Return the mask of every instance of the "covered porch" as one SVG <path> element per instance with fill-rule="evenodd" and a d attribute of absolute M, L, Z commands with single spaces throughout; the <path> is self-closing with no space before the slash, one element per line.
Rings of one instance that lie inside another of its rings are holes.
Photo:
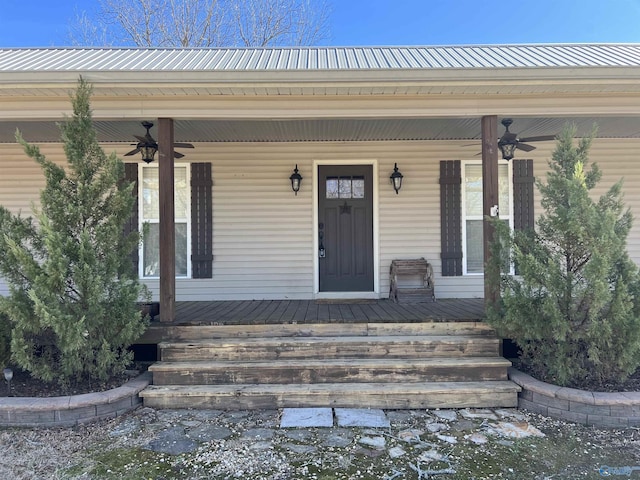
<path fill-rule="evenodd" d="M 41 179 L 36 167 L 26 162 L 13 134 L 17 126 L 28 141 L 43 143 L 43 151 L 57 162 L 65 162 L 56 124 L 69 108 L 68 95 L 80 74 L 94 85 L 92 104 L 99 141 L 127 159 L 126 178 L 137 184 L 138 206 L 129 229 L 140 231 L 146 223 L 154 226 L 148 242 L 142 245 L 133 264 L 161 306 L 160 320 L 163 324 L 232 322 L 231 316 L 269 322 L 318 322 L 370 313 L 375 322 L 382 309 L 393 318 L 418 319 L 379 300 L 389 294 L 389 265 L 396 259 L 426 258 L 433 266 L 438 309 L 442 298 L 492 299 L 496 293 L 482 270 L 492 232 L 483 223 L 488 216 L 499 216 L 517 229 L 531 228 L 538 203 L 532 180 L 544 174 L 554 143 L 551 139 L 568 122 L 577 124 L 579 136 L 589 134 L 594 123 L 599 124 L 593 159 L 607 164 L 607 174 L 614 182 L 624 175 L 626 198 L 634 212 L 640 211 L 640 178 L 636 158 L 640 137 L 638 84 L 640 48 L 626 46 L 525 46 L 513 47 L 186 50 L 84 49 L 64 51 L 37 50 L 0 52 L 0 95 L 4 100 L 0 118 L 0 149 L 8 175 L 0 181 L 0 198 L 15 211 L 26 210 L 37 194 Z M 365 287 L 321 282 L 338 268 L 337 258 L 358 261 L 366 275 Z M 140 121 L 151 121 L 157 160 L 148 166 L 139 155 L 129 155 L 143 131 Z M 367 235 L 338 236 L 337 219 L 363 217 Z M 512 162 L 499 153 L 500 141 L 507 138 L 520 149 Z M 345 308 L 321 301 L 356 297 L 375 301 Z M 326 186 L 346 177 L 346 196 L 327 195 Z M 640 260 L 639 230 L 631 234 L 630 255 Z M 402 188 L 397 190 L 389 179 L 398 168 L 404 176 Z M 351 194 L 352 179 L 365 185 L 363 192 Z M 294 172 L 302 177 L 297 189 L 289 182 Z M 172 154 L 176 143 L 181 145 L 177 162 Z M 514 120 L 508 135 L 503 120 Z M 361 215 L 357 201 L 368 199 Z M 363 166 L 364 173 L 341 170 Z M 186 308 L 180 301 L 199 301 Z M 256 299 L 272 300 L 267 304 L 254 303 Z M 8 290 L 0 280 L 0 295 Z"/>

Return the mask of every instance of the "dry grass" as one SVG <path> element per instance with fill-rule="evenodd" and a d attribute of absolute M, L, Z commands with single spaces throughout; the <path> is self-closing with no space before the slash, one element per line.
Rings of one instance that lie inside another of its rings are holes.
<path fill-rule="evenodd" d="M 59 479 L 57 472 L 81 462 L 86 464 L 86 459 L 83 455 L 87 448 L 108 437 L 108 433 L 114 422 L 101 422 L 93 425 L 71 428 L 41 429 L 0 429 L 0 478 L 15 480 L 30 479 Z"/>

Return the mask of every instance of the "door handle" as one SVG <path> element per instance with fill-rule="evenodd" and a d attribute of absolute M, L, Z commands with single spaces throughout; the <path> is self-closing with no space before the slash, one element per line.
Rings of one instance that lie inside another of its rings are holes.
<path fill-rule="evenodd" d="M 326 253 L 325 248 L 323 244 L 324 233 L 321 231 L 319 231 L 319 250 L 318 254 L 319 258 L 324 258 L 326 257 Z"/>

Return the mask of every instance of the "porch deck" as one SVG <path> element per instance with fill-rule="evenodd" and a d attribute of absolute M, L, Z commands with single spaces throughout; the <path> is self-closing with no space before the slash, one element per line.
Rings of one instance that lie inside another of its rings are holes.
<path fill-rule="evenodd" d="M 484 319 L 484 300 L 480 298 L 471 299 L 443 299 L 436 302 L 400 304 L 384 299 L 374 300 L 341 301 L 309 300 L 288 300 L 185 302 L 176 302 L 176 321 L 168 325 L 249 325 L 295 323 L 303 324 L 320 323 L 381 323 L 439 321 L 476 321 Z"/>
<path fill-rule="evenodd" d="M 484 318 L 484 300 L 480 298 L 474 299 L 443 299 L 436 302 L 400 304 L 385 299 L 373 300 L 330 301 L 320 300 L 266 300 L 244 301 L 190 301 L 176 302 L 176 321 L 168 323 L 160 323 L 157 316 L 136 344 L 155 344 L 181 336 L 181 331 L 192 326 L 228 326 L 244 326 L 306 324 L 360 324 L 438 322 L 478 322 Z"/>

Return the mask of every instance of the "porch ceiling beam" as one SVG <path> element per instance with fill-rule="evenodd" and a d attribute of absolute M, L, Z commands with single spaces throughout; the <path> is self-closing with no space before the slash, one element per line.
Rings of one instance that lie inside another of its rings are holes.
<path fill-rule="evenodd" d="M 491 244 L 494 238 L 494 228 L 486 218 L 498 215 L 499 195 L 498 168 L 498 125 L 497 116 L 483 116 L 481 120 L 482 138 L 482 163 L 483 185 L 483 239 L 485 272 L 484 277 L 484 297 L 486 306 L 494 304 L 499 297 L 498 279 L 492 277 L 486 266 L 491 258 Z"/>
<path fill-rule="evenodd" d="M 169 118 L 158 118 L 158 125 L 159 198 L 159 236 L 160 304 L 160 322 L 171 322 L 175 320 L 175 221 L 174 178 L 174 158 L 173 154 L 174 134 L 173 120 Z"/>

